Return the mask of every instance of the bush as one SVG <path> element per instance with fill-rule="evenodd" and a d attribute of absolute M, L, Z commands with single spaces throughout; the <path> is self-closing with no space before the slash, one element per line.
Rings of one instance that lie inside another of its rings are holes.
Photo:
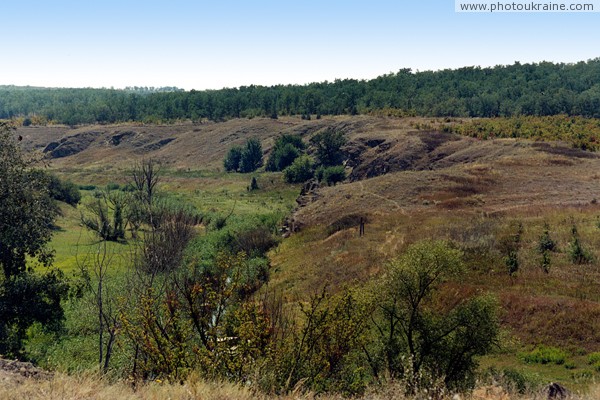
<path fill-rule="evenodd" d="M 224 166 L 225 170 L 229 172 L 233 172 L 238 171 L 241 159 L 242 149 L 240 146 L 233 146 L 228 152 L 224 161 Z"/>
<path fill-rule="evenodd" d="M 266 169 L 268 171 L 281 171 L 291 165 L 296 158 L 300 155 L 300 151 L 289 142 L 281 147 L 274 148 L 267 162 Z"/>
<path fill-rule="evenodd" d="M 313 177 L 313 162 L 309 156 L 304 155 L 304 156 L 299 157 L 288 167 L 284 171 L 284 176 L 287 182 L 292 183 L 301 183 L 307 181 Z"/>
<path fill-rule="evenodd" d="M 595 352 L 588 355 L 588 364 L 595 366 L 596 369 L 600 371 L 600 352 Z"/>
<path fill-rule="evenodd" d="M 75 184 L 70 181 L 62 181 L 54 175 L 50 175 L 49 184 L 49 188 L 50 194 L 55 200 L 62 201 L 70 205 L 75 206 L 81 201 L 81 195 L 78 188 Z"/>
<path fill-rule="evenodd" d="M 277 139 L 267 162 L 266 169 L 268 171 L 282 171 L 291 164 L 305 150 L 306 146 L 299 135 L 284 134 Z"/>
<path fill-rule="evenodd" d="M 341 132 L 334 131 L 329 129 L 316 135 L 311 139 L 311 143 L 315 146 L 317 158 L 320 164 L 326 166 L 332 166 L 341 164 L 343 159 L 343 153 L 340 148 L 346 143 L 346 140 Z"/>
<path fill-rule="evenodd" d="M 376 357 L 384 362 L 392 377 L 405 379 L 408 385 L 408 391 L 413 393 L 422 388 L 427 388 L 441 380 L 451 390 L 468 388 L 475 384 L 475 374 L 477 367 L 476 356 L 487 354 L 497 342 L 499 329 L 498 306 L 494 298 L 483 295 L 455 303 L 455 307 L 441 312 L 435 307 L 441 301 L 437 291 L 446 280 L 463 274 L 462 253 L 443 242 L 422 242 L 410 246 L 401 258 L 391 263 L 374 294 L 378 311 L 376 317 L 381 346 Z"/>
<path fill-rule="evenodd" d="M 549 226 L 545 223 L 543 233 L 540 237 L 538 245 L 538 250 L 541 254 L 547 251 L 555 251 L 556 249 L 556 244 L 552 238 L 550 237 L 549 230 Z"/>
<path fill-rule="evenodd" d="M 565 363 L 567 356 L 565 352 L 558 348 L 549 346 L 540 345 L 532 351 L 521 356 L 524 362 L 528 363 L 547 364 L 552 364 L 561 365 Z"/>
<path fill-rule="evenodd" d="M 242 151 L 241 154 L 239 166 L 239 172 L 246 173 L 252 172 L 258 169 L 262 164 L 262 147 L 258 139 L 252 138 L 247 141 L 246 146 Z"/>
<path fill-rule="evenodd" d="M 259 188 L 256 177 L 252 177 L 250 185 L 248 188 L 249 192 L 250 191 L 258 190 Z"/>
<path fill-rule="evenodd" d="M 338 165 L 340 166 L 336 166 L 328 167 L 323 170 L 323 180 L 329 185 L 335 185 L 336 183 L 344 181 L 346 178 L 346 174 L 344 166 Z"/>
<path fill-rule="evenodd" d="M 593 256 L 588 250 L 583 248 L 580 241 L 576 225 L 572 225 L 572 239 L 568 247 L 567 251 L 569 255 L 570 260 L 575 264 L 590 264 L 593 260 Z"/>
<path fill-rule="evenodd" d="M 91 191 L 96 190 L 97 187 L 94 185 L 80 185 L 78 186 L 79 190 Z"/>

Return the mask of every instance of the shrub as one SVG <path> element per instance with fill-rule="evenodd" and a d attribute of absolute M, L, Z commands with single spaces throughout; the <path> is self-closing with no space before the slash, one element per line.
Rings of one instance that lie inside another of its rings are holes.
<path fill-rule="evenodd" d="M 342 132 L 334 131 L 329 129 L 318 134 L 311 138 L 311 142 L 316 149 L 316 153 L 319 164 L 326 166 L 332 166 L 341 164 L 343 159 L 343 153 L 340 148 L 347 142 Z"/>
<path fill-rule="evenodd" d="M 266 171 L 282 171 L 287 167 L 305 150 L 306 146 L 299 135 L 285 134 L 277 139 L 267 162 Z"/>
<path fill-rule="evenodd" d="M 549 346 L 540 345 L 530 352 L 522 355 L 523 361 L 527 363 L 548 364 L 552 364 L 561 365 L 565 363 L 567 356 L 565 352 L 560 349 L 555 347 Z"/>
<path fill-rule="evenodd" d="M 573 225 L 571 230 L 572 232 L 572 239 L 569 243 L 568 249 L 567 251 L 569 255 L 570 260 L 575 264 L 590 264 L 593 260 L 593 256 L 588 250 L 583 248 L 580 241 L 576 225 Z"/>
<path fill-rule="evenodd" d="M 252 177 L 250 185 L 248 188 L 249 192 L 250 191 L 258 190 L 259 188 L 256 177 Z"/>
<path fill-rule="evenodd" d="M 542 253 L 546 251 L 555 251 L 556 249 L 556 244 L 552 238 L 550 237 L 548 224 L 545 224 L 543 233 L 540 237 L 538 245 L 538 250 L 541 254 Z"/>
<path fill-rule="evenodd" d="M 338 165 L 340 166 L 334 166 L 328 167 L 323 170 L 323 180 L 329 185 L 335 185 L 336 183 L 344 181 L 346 178 L 346 174 L 344 166 Z"/>
<path fill-rule="evenodd" d="M 301 183 L 307 181 L 313 177 L 313 162 L 309 156 L 304 155 L 304 156 L 299 157 L 288 167 L 284 171 L 284 176 L 287 182 L 292 183 Z"/>
<path fill-rule="evenodd" d="M 96 190 L 97 187 L 94 185 L 79 185 L 79 190 L 91 191 Z"/>
<path fill-rule="evenodd" d="M 509 235 L 505 237 L 501 240 L 501 251 L 504 255 L 503 259 L 508 271 L 509 275 L 514 275 L 518 271 L 519 267 L 518 253 L 520 249 L 521 245 L 521 239 L 523 232 L 523 225 L 519 222 L 517 225 L 515 234 Z"/>
<path fill-rule="evenodd" d="M 409 392 L 413 393 L 419 389 L 429 387 L 441 379 L 448 389 L 463 389 L 474 385 L 477 366 L 475 356 L 488 353 L 496 343 L 499 330 L 498 308 L 497 301 L 489 296 L 479 296 L 458 303 L 455 307 L 443 312 L 436 310 L 435 304 L 439 304 L 438 288 L 449 278 L 458 276 L 463 273 L 462 253 L 443 242 L 422 242 L 410 246 L 401 258 L 391 263 L 375 294 L 378 311 L 376 318 L 381 344 L 377 357 L 385 361 L 388 371 L 393 377 L 406 379 Z"/>
<path fill-rule="evenodd" d="M 62 181 L 54 175 L 50 175 L 49 184 L 49 188 L 50 194 L 55 200 L 62 201 L 70 205 L 75 206 L 81 201 L 81 195 L 78 188 L 75 184 L 70 181 Z"/>
<path fill-rule="evenodd" d="M 267 162 L 266 169 L 268 171 L 281 171 L 291 165 L 296 158 L 300 155 L 300 151 L 293 145 L 288 143 L 280 147 L 275 147 L 272 152 Z"/>
<path fill-rule="evenodd" d="M 245 147 L 241 153 L 239 165 L 239 172 L 246 173 L 252 172 L 258 169 L 262 164 L 262 147 L 258 139 L 252 138 L 247 141 Z"/>
<path fill-rule="evenodd" d="M 224 166 L 225 170 L 229 172 L 233 172 L 238 171 L 240 164 L 242 149 L 240 146 L 233 146 L 228 152 L 224 161 Z"/>
<path fill-rule="evenodd" d="M 600 352 L 595 352 L 588 355 L 588 364 L 596 366 L 600 366 Z"/>

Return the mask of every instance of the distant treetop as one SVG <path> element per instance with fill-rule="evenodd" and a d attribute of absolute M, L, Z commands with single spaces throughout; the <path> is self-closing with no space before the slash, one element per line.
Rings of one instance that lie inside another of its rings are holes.
<path fill-rule="evenodd" d="M 164 122 L 180 120 L 207 120 L 220 121 L 232 118 L 272 117 L 289 115 L 310 116 L 376 113 L 386 115 L 410 115 L 444 117 L 480 117 L 572 115 L 600 118 L 600 57 L 592 60 L 570 64 L 545 62 L 484 68 L 478 67 L 465 67 L 453 70 L 415 72 L 405 69 L 369 80 L 346 79 L 304 85 L 248 86 L 202 91 L 186 91 L 173 87 L 129 87 L 124 90 L 106 89 L 54 89 L 30 87 L 0 86 L 0 119 L 19 117 L 41 117 L 46 120 L 69 125 L 134 121 L 147 122 Z"/>

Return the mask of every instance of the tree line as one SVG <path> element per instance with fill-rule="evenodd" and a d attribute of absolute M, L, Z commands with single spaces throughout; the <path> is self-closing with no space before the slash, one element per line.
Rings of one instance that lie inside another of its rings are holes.
<path fill-rule="evenodd" d="M 399 115 L 485 117 L 527 115 L 542 116 L 562 114 L 600 117 L 600 58 L 572 64 L 546 62 L 489 67 L 467 67 L 451 70 L 414 72 L 409 69 L 383 75 L 371 80 L 341 79 L 330 82 L 313 83 L 305 85 L 248 86 L 200 91 L 183 91 L 172 88 L 157 90 L 135 88 L 126 90 L 102 89 L 54 89 L 6 86 L 0 87 L 0 119 L 22 117 L 25 123 L 49 121 L 69 125 L 134 121 L 149 122 L 166 122 L 180 120 L 206 120 L 219 121 L 232 118 L 277 117 L 281 115 L 301 115 L 308 119 L 312 116 L 375 113 Z"/>

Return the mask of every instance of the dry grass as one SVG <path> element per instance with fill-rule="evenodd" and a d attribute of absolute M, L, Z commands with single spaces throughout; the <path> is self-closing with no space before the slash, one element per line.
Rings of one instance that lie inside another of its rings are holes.
<path fill-rule="evenodd" d="M 341 400 L 345 398 L 338 395 L 316 395 L 312 393 L 293 393 L 283 396 L 268 395 L 256 392 L 246 387 L 228 383 L 205 382 L 197 376 L 193 376 L 182 384 L 171 384 L 156 382 L 148 383 L 134 388 L 128 382 L 111 382 L 91 374 L 69 375 L 56 374 L 51 380 L 37 380 L 33 379 L 15 380 L 5 376 L 0 376 L 0 398 L 4 400 L 165 400 L 198 400 L 202 399 L 221 400 L 271 400 L 275 399 L 294 400 L 322 399 L 327 400 Z M 531 393 L 524 395 L 510 394 L 497 385 L 479 386 L 470 395 L 447 395 L 441 399 L 456 400 L 460 399 L 483 400 L 524 400 L 545 399 L 547 395 L 542 392 Z M 403 393 L 403 385 L 392 383 L 381 388 L 373 389 L 359 398 L 377 400 L 405 400 L 430 398 L 427 393 L 414 397 L 406 397 Z M 572 395 L 569 399 L 589 400 L 600 399 L 600 386 L 595 385 L 582 394 Z"/>

